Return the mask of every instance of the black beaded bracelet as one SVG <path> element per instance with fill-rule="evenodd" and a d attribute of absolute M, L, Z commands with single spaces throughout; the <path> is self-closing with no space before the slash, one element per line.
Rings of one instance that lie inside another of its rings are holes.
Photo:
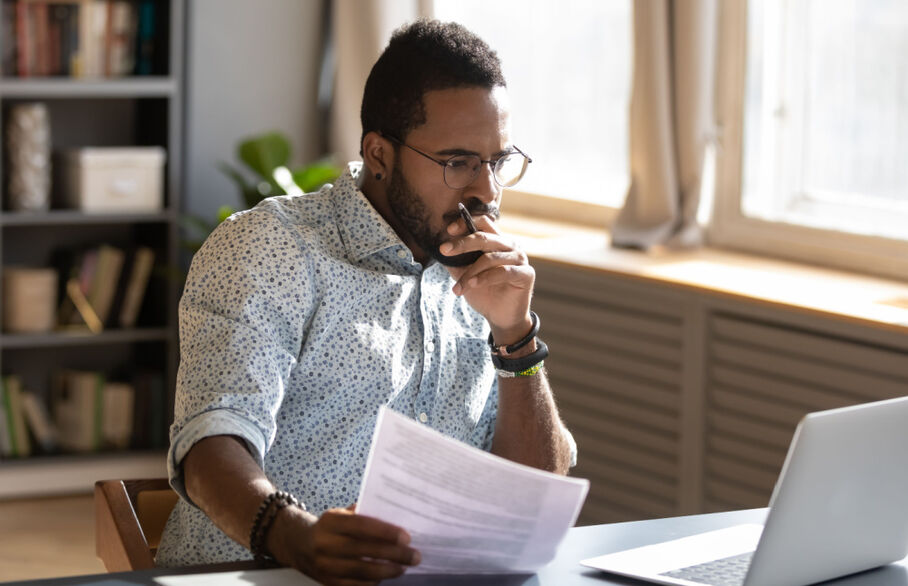
<path fill-rule="evenodd" d="M 267 550 L 266 543 L 268 533 L 280 510 L 288 506 L 298 506 L 305 510 L 304 506 L 293 495 L 288 492 L 278 490 L 270 494 L 265 498 L 260 506 L 254 519 L 250 535 L 250 549 L 256 561 L 263 561 L 271 556 Z"/>
<path fill-rule="evenodd" d="M 538 333 L 540 328 L 540 321 L 538 316 L 534 311 L 529 311 L 532 325 L 529 333 L 519 341 L 509 345 L 496 345 L 490 332 L 488 342 L 491 348 L 493 355 L 501 356 L 505 357 L 529 344 Z"/>

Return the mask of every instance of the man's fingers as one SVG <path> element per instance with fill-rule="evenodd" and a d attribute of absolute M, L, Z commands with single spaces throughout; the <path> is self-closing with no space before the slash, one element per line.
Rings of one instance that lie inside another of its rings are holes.
<path fill-rule="evenodd" d="M 532 268 L 527 265 L 521 266 L 510 264 L 504 264 L 484 270 L 473 276 L 463 277 L 455 286 L 455 293 L 464 294 L 470 289 L 478 289 L 505 285 L 516 288 L 527 287 L 534 282 L 534 273 Z"/>
<path fill-rule="evenodd" d="M 325 530 L 359 539 L 390 542 L 396 544 L 405 545 L 410 542 L 410 535 L 401 528 L 372 517 L 352 513 L 346 509 L 333 509 L 324 513 L 320 519 Z"/>
<path fill-rule="evenodd" d="M 529 286 L 534 281 L 535 273 L 529 264 L 526 255 L 520 250 L 505 252 L 491 252 L 485 254 L 460 274 L 454 287 L 455 294 L 463 294 L 466 289 L 476 287 L 507 283 L 515 287 Z"/>
<path fill-rule="evenodd" d="M 421 556 L 418 551 L 404 545 L 394 544 L 383 541 L 368 541 L 339 534 L 326 533 L 316 538 L 315 546 L 317 555 L 325 557 L 355 559 L 367 558 L 378 561 L 383 561 L 410 566 L 418 564 L 421 560 Z"/>
<path fill-rule="evenodd" d="M 316 562 L 316 572 L 321 581 L 330 576 L 342 577 L 349 580 L 373 582 L 398 577 L 404 573 L 405 567 L 398 564 L 376 561 L 339 558 L 328 558 Z"/>

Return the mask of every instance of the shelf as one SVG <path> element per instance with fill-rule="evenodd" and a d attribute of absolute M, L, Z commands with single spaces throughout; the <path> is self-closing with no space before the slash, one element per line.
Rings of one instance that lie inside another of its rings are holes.
<path fill-rule="evenodd" d="M 51 495 L 58 495 L 90 492 L 97 480 L 112 479 L 166 478 L 166 453 L 162 451 L 133 452 L 127 452 L 56 456 L 42 456 L 20 460 L 0 460 L 0 499 L 9 499 Z"/>
<path fill-rule="evenodd" d="M 89 225 L 139 223 L 165 223 L 171 220 L 172 213 L 168 210 L 158 212 L 146 213 L 89 213 L 76 210 L 51 210 L 44 212 L 25 212 L 5 211 L 0 214 L 0 226 L 43 226 L 66 225 Z"/>
<path fill-rule="evenodd" d="M 43 78 L 0 78 L 0 94 L 5 98 L 49 99 L 96 98 L 167 98 L 176 96 L 178 86 L 174 78 L 159 76 L 136 77 L 107 79 Z"/>
<path fill-rule="evenodd" d="M 172 334 L 168 328 L 145 328 L 113 329 L 96 334 L 85 331 L 69 331 L 34 334 L 0 334 L 0 346 L 4 349 L 19 349 L 79 346 L 88 346 L 123 343 L 167 341 Z"/>

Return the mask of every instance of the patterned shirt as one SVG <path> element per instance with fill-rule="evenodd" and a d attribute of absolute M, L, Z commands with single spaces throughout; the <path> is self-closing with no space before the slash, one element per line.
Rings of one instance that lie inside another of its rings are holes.
<path fill-rule="evenodd" d="M 355 503 L 380 405 L 386 405 L 465 443 L 487 450 L 491 448 L 498 398 L 497 379 L 486 341 L 489 331 L 486 319 L 450 291 L 455 281 L 438 262 L 423 267 L 359 190 L 360 163 L 352 163 L 335 185 L 307 195 L 274 197 L 221 223 L 194 257 L 179 309 L 181 349 L 168 467 L 171 483 L 182 497 L 168 521 L 157 556 L 157 564 L 168 567 L 252 558 L 248 551 L 222 533 L 186 496 L 180 463 L 191 447 L 204 437 L 226 434 L 240 436 L 276 487 L 296 494 L 313 514 Z"/>

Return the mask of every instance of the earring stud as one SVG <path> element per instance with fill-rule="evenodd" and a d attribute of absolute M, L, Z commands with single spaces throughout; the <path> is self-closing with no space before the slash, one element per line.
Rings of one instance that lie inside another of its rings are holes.
<path fill-rule="evenodd" d="M 375 175 L 375 179 L 377 180 L 381 180 L 382 178 L 382 174 L 380 173 L 376 173 Z"/>

